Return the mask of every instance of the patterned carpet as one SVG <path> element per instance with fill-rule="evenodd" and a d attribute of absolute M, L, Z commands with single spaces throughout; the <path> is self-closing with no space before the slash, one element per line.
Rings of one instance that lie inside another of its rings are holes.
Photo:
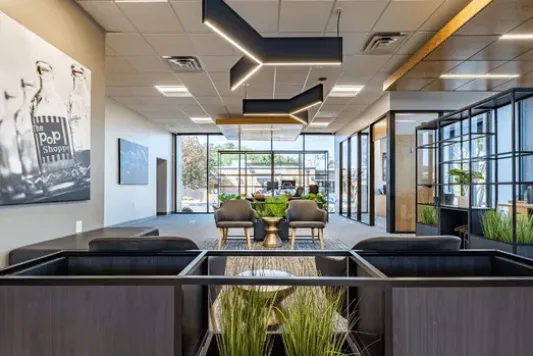
<path fill-rule="evenodd" d="M 312 243 L 311 239 L 302 238 L 300 239 L 297 238 L 295 242 L 295 250 L 320 250 L 318 239 L 315 239 L 315 244 Z M 248 250 L 248 248 L 245 239 L 233 238 L 229 238 L 227 244 L 222 245 L 221 249 L 232 250 Z M 340 241 L 335 239 L 324 239 L 324 248 L 327 250 L 345 250 L 349 248 L 346 245 Z M 252 250 L 290 250 L 290 241 L 283 241 L 281 247 L 273 249 L 264 247 L 261 242 L 252 241 Z M 198 244 L 201 249 L 214 250 L 218 249 L 218 240 L 212 239 L 207 239 L 202 241 Z"/>

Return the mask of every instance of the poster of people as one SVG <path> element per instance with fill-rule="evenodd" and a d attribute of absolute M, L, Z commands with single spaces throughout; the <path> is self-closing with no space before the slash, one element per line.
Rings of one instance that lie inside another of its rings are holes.
<path fill-rule="evenodd" d="M 90 200 L 90 174 L 91 74 L 89 70 L 0 11 L 0 205 L 82 200 Z"/>

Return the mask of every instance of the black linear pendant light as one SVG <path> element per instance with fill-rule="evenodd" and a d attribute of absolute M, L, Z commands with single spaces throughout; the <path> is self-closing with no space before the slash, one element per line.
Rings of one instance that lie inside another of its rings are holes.
<path fill-rule="evenodd" d="M 263 66 L 336 65 L 341 65 L 343 60 L 342 49 L 342 37 L 272 37 L 264 38 L 229 6 L 222 0 L 203 0 L 202 22 L 243 53 L 245 57 L 241 58 L 230 71 L 230 86 L 233 91 L 245 82 Z"/>
<path fill-rule="evenodd" d="M 318 85 L 290 99 L 243 99 L 243 116 L 289 116 L 303 124 L 308 124 L 308 109 L 323 102 L 323 84 L 318 84 Z"/>

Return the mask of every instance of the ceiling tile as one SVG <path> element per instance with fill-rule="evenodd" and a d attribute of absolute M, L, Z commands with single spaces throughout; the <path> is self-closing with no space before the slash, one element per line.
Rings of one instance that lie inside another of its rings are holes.
<path fill-rule="evenodd" d="M 179 78 L 191 93 L 195 96 L 217 96 L 218 94 L 209 76 L 205 73 L 179 73 L 178 76 Z"/>
<path fill-rule="evenodd" d="M 440 1 L 396 1 L 390 2 L 387 8 L 381 16 L 374 29 L 376 31 L 416 31 L 439 6 L 442 2 Z"/>
<path fill-rule="evenodd" d="M 413 54 L 432 38 L 435 34 L 435 32 L 416 32 L 410 36 L 407 40 L 399 49 L 395 54 L 402 54 L 409 55 Z"/>
<path fill-rule="evenodd" d="M 212 32 L 207 26 L 202 23 L 202 1 L 180 1 L 176 2 L 172 2 L 171 4 L 175 11 L 178 17 L 180 22 L 187 33 L 208 33 Z"/>
<path fill-rule="evenodd" d="M 200 56 L 199 59 L 201 64 L 204 69 L 208 71 L 221 72 L 228 72 L 239 59 L 241 57 L 232 55 L 233 56 Z"/>
<path fill-rule="evenodd" d="M 472 56 L 498 39 L 498 36 L 452 36 L 427 56 L 425 60 L 465 60 Z"/>
<path fill-rule="evenodd" d="M 275 70 L 276 74 L 275 79 L 276 86 L 284 86 L 288 85 L 299 86 L 302 88 L 309 73 L 310 67 L 299 67 L 276 67 Z"/>
<path fill-rule="evenodd" d="M 334 1 L 282 1 L 279 22 L 279 32 L 322 32 L 326 27 L 331 10 L 334 4 Z"/>
<path fill-rule="evenodd" d="M 436 79 L 430 78 L 402 78 L 396 82 L 396 90 L 399 91 L 417 91 L 421 90 L 434 81 Z"/>
<path fill-rule="evenodd" d="M 533 15 L 533 6 L 510 6 L 509 2 L 503 1 L 495 1 L 490 4 L 477 16 L 472 19 L 459 30 L 456 34 L 463 35 L 501 35 L 510 31 L 528 19 Z"/>
<path fill-rule="evenodd" d="M 473 79 L 436 79 L 428 85 L 422 88 L 423 91 L 452 91 L 465 85 L 469 83 Z"/>
<path fill-rule="evenodd" d="M 113 56 L 117 55 L 117 52 L 110 47 L 110 46 L 106 44 L 105 52 L 106 56 Z"/>
<path fill-rule="evenodd" d="M 345 58 L 347 59 L 344 62 L 344 72 L 347 74 L 354 72 L 362 72 L 375 73 L 379 71 L 392 57 L 392 55 L 356 55 Z"/>
<path fill-rule="evenodd" d="M 368 37 L 369 33 L 365 32 L 360 33 L 341 33 L 343 40 L 343 55 L 349 55 L 360 54 L 361 50 L 365 43 Z M 336 33 L 327 33 L 326 36 L 330 36 L 332 37 L 336 36 Z"/>
<path fill-rule="evenodd" d="M 83 1 L 78 4 L 88 13 L 108 32 L 134 32 L 135 28 L 119 9 L 113 1 Z"/>
<path fill-rule="evenodd" d="M 343 9 L 340 20 L 340 31 L 342 35 L 345 32 L 354 32 L 371 31 L 388 3 L 387 1 L 340 1 L 335 4 Z M 328 31 L 332 32 L 336 31 L 337 23 L 337 19 L 334 13 L 328 25 Z M 304 14 L 308 14 L 306 9 L 302 10 Z M 304 15 L 301 19 L 305 19 Z"/>
<path fill-rule="evenodd" d="M 410 55 L 393 55 L 391 59 L 388 61 L 386 63 L 380 70 L 380 72 L 391 74 L 410 58 Z"/>
<path fill-rule="evenodd" d="M 212 33 L 207 34 L 190 34 L 189 37 L 198 55 L 241 55 L 241 53 L 237 50 L 230 44 L 223 39 L 219 35 Z"/>
<path fill-rule="evenodd" d="M 106 72 L 107 73 L 129 73 L 136 72 L 136 69 L 126 61 L 122 58 L 117 56 L 106 56 L 105 60 Z"/>
<path fill-rule="evenodd" d="M 436 78 L 462 63 L 462 61 L 434 61 L 424 60 L 418 64 L 410 71 L 403 77 L 407 78 Z"/>
<path fill-rule="evenodd" d="M 124 59 L 134 67 L 137 71 L 142 72 L 172 72 L 170 65 L 163 61 L 162 57 L 156 56 L 125 56 Z"/>
<path fill-rule="evenodd" d="M 492 80 L 482 79 L 478 79 L 469 82 L 463 86 L 456 89 L 456 91 L 466 91 L 470 92 L 475 91 L 490 91 L 494 88 L 509 81 L 509 79 L 501 80 Z"/>
<path fill-rule="evenodd" d="M 158 55 L 163 56 L 190 56 L 195 54 L 194 48 L 188 36 L 184 34 L 148 34 L 144 36 L 146 40 L 154 49 Z"/>
<path fill-rule="evenodd" d="M 291 86 L 287 85 L 283 86 L 281 85 L 276 85 L 275 92 L 275 98 L 278 99 L 288 99 L 293 97 L 301 93 L 302 91 L 302 86 L 300 85 L 293 85 Z"/>
<path fill-rule="evenodd" d="M 163 96 L 152 86 L 106 86 L 106 95 L 112 97 L 158 97 Z"/>
<path fill-rule="evenodd" d="M 373 104 L 376 100 L 377 100 L 384 94 L 381 90 L 378 92 L 367 91 L 364 89 L 363 91 L 353 98 L 350 104 L 367 105 Z"/>
<path fill-rule="evenodd" d="M 172 73 L 108 73 L 106 76 L 106 85 L 111 86 L 144 86 L 167 85 L 178 85 L 182 84 L 180 80 Z"/>
<path fill-rule="evenodd" d="M 470 3 L 471 0 L 445 0 L 442 4 L 427 20 L 420 28 L 421 31 L 438 31 L 445 25 L 466 6 Z"/>
<path fill-rule="evenodd" d="M 511 60 L 525 53 L 533 48 L 533 41 L 522 41 L 502 40 L 498 40 L 490 45 L 486 48 L 481 51 L 471 58 L 473 60 Z"/>
<path fill-rule="evenodd" d="M 448 73 L 455 74 L 484 74 L 501 65 L 506 62 L 500 61 L 469 61 L 464 62 L 450 70 Z"/>
<path fill-rule="evenodd" d="M 249 1 L 242 1 L 229 1 L 227 2 L 232 8 L 236 12 L 256 30 L 260 32 L 266 32 L 277 31 L 278 9 L 278 1 L 263 1 L 259 0 Z"/>
<path fill-rule="evenodd" d="M 170 4 L 165 2 L 151 2 L 147 3 L 143 2 L 122 2 L 117 4 L 138 30 L 142 33 L 181 33 L 183 30 Z"/>
<path fill-rule="evenodd" d="M 106 38 L 106 42 L 109 47 L 116 52 L 117 55 L 155 55 L 154 51 L 141 35 L 137 34 L 107 33 Z"/>

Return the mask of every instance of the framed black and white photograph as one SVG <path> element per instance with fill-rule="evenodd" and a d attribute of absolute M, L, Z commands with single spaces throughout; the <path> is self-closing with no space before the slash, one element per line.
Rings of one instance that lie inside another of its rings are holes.
<path fill-rule="evenodd" d="M 148 185 L 149 167 L 149 154 L 148 147 L 143 146 L 123 139 L 119 139 L 119 184 L 126 185 Z"/>
<path fill-rule="evenodd" d="M 85 67 L 0 11 L 0 205 L 86 200 L 90 200 L 90 185 L 91 163 L 90 159 L 91 139 L 90 129 L 91 123 L 91 72 Z"/>

